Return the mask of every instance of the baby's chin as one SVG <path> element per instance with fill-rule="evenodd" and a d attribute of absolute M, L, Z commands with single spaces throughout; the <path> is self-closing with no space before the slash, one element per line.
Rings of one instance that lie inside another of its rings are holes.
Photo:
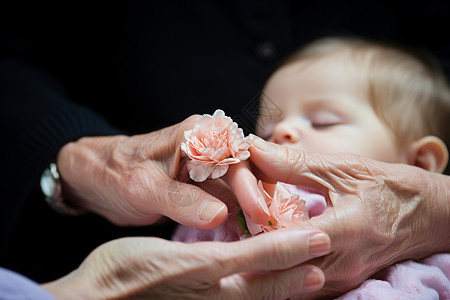
<path fill-rule="evenodd" d="M 308 209 L 309 217 L 311 218 L 319 215 L 323 213 L 327 207 L 326 201 L 324 195 L 320 191 L 313 189 L 305 187 L 288 184 L 284 183 L 280 183 L 291 193 L 294 193 L 300 196 L 300 199 L 302 199 L 306 202 L 306 206 Z"/>

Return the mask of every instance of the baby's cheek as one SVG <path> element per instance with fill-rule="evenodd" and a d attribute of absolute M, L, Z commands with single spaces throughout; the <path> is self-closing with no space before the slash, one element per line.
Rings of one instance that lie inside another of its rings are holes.
<path fill-rule="evenodd" d="M 255 130 L 256 135 L 268 141 L 273 142 L 273 135 L 275 127 L 278 122 L 268 119 L 258 119 L 256 123 Z"/>
<path fill-rule="evenodd" d="M 402 154 L 400 150 L 397 146 L 390 143 L 386 141 L 384 142 L 379 139 L 379 143 L 367 143 L 365 149 L 360 151 L 362 153 L 354 153 L 373 159 L 384 162 L 393 163 L 406 163 L 406 156 Z"/>

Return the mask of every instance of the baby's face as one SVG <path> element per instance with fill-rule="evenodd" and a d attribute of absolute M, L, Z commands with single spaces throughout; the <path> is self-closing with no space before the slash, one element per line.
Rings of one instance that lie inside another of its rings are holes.
<path fill-rule="evenodd" d="M 261 102 L 260 117 L 257 123 L 257 134 L 268 139 L 273 142 L 290 146 L 303 151 L 327 154 L 332 154 L 348 152 L 387 162 L 407 162 L 406 152 L 396 142 L 395 136 L 392 132 L 375 113 L 369 101 L 368 86 L 364 75 L 359 71 L 354 64 L 339 56 L 325 58 L 309 64 L 298 62 L 282 68 L 271 77 L 267 84 Z M 275 107 L 281 112 L 275 116 L 274 111 L 264 111 L 268 107 Z"/>

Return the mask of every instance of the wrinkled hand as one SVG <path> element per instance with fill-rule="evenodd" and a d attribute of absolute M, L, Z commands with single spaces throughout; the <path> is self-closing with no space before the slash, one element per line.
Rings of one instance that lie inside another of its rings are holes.
<path fill-rule="evenodd" d="M 284 299 L 294 294 L 312 292 L 322 287 L 324 280 L 322 271 L 313 265 L 300 265 L 313 257 L 329 253 L 329 237 L 320 232 L 314 231 L 286 230 L 263 235 L 250 239 L 231 243 L 207 242 L 187 244 L 154 238 L 125 238 L 106 243 L 92 252 L 77 270 L 58 280 L 42 286 L 59 299 L 240 299 Z M 319 247 L 314 251 L 314 245 Z"/>
<path fill-rule="evenodd" d="M 149 134 L 132 136 L 88 137 L 67 144 L 60 151 L 57 158 L 57 163 L 63 182 L 64 197 L 72 204 L 103 216 L 117 225 L 147 225 L 158 221 L 163 215 L 187 226 L 205 229 L 217 227 L 226 218 L 227 208 L 222 201 L 200 188 L 188 183 L 189 178 L 179 146 L 184 140 L 184 131 L 193 128 L 199 116 L 193 116 L 178 124 Z M 239 175 L 242 180 L 232 180 L 231 186 L 240 195 L 238 198 L 245 209 L 252 212 L 251 217 L 264 221 L 267 216 L 254 195 L 249 194 L 252 190 L 243 193 L 239 190 L 247 190 L 245 183 L 247 177 Z M 227 195 L 228 201 L 235 201 L 233 194 L 229 190 Z M 233 172 L 229 178 L 233 179 L 237 172 Z"/>
<path fill-rule="evenodd" d="M 332 241 L 332 254 L 315 262 L 325 272 L 326 280 L 324 288 L 312 297 L 339 295 L 358 286 L 371 275 L 385 267 L 404 259 L 417 259 L 441 251 L 450 251 L 448 232 L 450 227 L 449 182 L 448 176 L 430 172 L 408 165 L 383 163 L 349 154 L 330 156 L 306 153 L 290 148 L 266 142 L 252 135 L 251 160 L 260 172 L 263 179 L 270 182 L 279 181 L 318 189 L 326 195 L 328 207 L 323 214 L 308 221 L 302 227 L 319 229 L 327 233 Z"/>

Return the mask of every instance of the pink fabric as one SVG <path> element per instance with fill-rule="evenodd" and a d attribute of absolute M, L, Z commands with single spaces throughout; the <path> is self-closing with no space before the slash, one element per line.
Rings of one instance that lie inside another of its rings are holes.
<path fill-rule="evenodd" d="M 422 299 L 426 300 L 435 299 L 450 299 L 450 254 L 436 254 L 419 261 L 407 261 L 395 264 L 383 270 L 372 278 L 367 280 L 359 287 L 349 292 L 338 298 L 340 300 L 347 300 L 356 299 L 361 300 L 368 299 L 400 299 Z"/>
<path fill-rule="evenodd" d="M 317 216 L 323 213 L 327 206 L 326 201 L 323 195 L 319 192 L 315 190 L 298 186 L 282 183 L 283 186 L 291 193 L 299 195 L 301 199 L 305 200 L 309 215 L 310 218 Z"/>
<path fill-rule="evenodd" d="M 227 242 L 236 241 L 240 238 L 227 220 L 218 227 L 214 229 L 208 230 L 204 230 L 193 228 L 188 227 L 183 225 L 178 226 L 172 240 L 187 243 L 191 243 L 203 241 L 220 241 Z"/>
<path fill-rule="evenodd" d="M 395 264 L 381 271 L 366 281 L 359 287 L 341 296 L 336 299 L 343 300 L 349 300 L 356 299 L 360 300 L 413 299 L 428 299 L 450 300 L 450 254 L 444 253 L 433 255 L 418 261 L 407 261 Z M 202 230 L 179 225 L 172 240 L 189 243 L 203 241 L 237 241 L 239 238 L 228 221 L 226 221 L 216 229 L 210 230 Z M 285 185 L 286 189 L 292 193 L 298 194 L 306 203 L 310 217 L 319 215 L 326 209 L 326 202 L 323 196 L 311 189 L 305 189 L 289 185 Z"/>

